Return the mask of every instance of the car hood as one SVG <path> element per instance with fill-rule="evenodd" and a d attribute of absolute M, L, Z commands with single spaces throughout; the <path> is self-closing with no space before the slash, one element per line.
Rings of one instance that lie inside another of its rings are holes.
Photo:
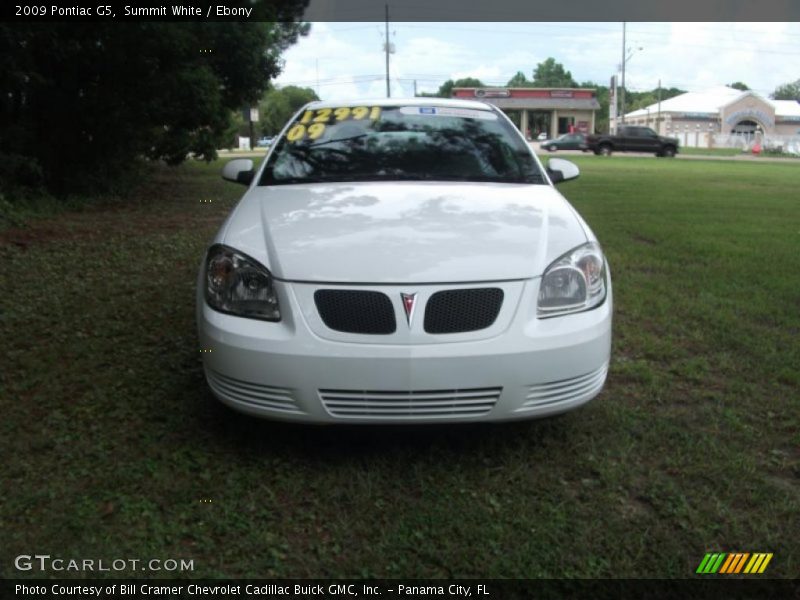
<path fill-rule="evenodd" d="M 263 186 L 252 186 L 230 217 L 217 240 L 261 261 L 277 278 L 298 281 L 354 283 L 409 283 L 464 282 L 521 279 L 539 276 L 551 261 L 588 239 L 581 220 L 561 195 L 551 186 L 530 184 L 381 182 Z"/>

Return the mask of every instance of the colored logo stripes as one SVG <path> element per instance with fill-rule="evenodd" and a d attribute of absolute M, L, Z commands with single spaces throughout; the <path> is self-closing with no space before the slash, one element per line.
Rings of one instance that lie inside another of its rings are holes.
<path fill-rule="evenodd" d="M 760 574 L 764 572 L 767 566 L 773 557 L 773 553 L 707 553 L 696 570 L 697 574 Z"/>

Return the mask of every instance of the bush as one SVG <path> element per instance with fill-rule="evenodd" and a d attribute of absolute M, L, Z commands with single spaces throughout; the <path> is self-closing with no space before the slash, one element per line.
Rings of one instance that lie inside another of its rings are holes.
<path fill-rule="evenodd" d="M 44 23 L 0 24 L 0 53 L 5 59 L 0 79 L 0 157 L 10 159 L 0 172 L 0 181 L 14 185 L 41 186 L 58 195 L 99 191 L 118 186 L 135 160 L 141 157 L 178 164 L 190 154 L 210 160 L 216 157 L 216 149 L 226 145 L 232 111 L 255 103 L 280 69 L 280 54 L 309 28 L 293 22 L 301 14 L 305 3 L 283 2 L 273 15 L 282 22 L 190 22 L 182 23 L 140 22 L 131 24 L 69 23 Z"/>

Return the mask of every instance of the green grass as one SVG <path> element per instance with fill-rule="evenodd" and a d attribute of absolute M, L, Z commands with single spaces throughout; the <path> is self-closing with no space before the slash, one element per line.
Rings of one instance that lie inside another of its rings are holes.
<path fill-rule="evenodd" d="M 2 233 L 0 331 L 5 346 L 0 371 L 0 483 L 0 575 L 13 576 L 13 556 L 38 552 L 64 557 L 194 559 L 194 576 L 501 577 L 691 577 L 706 551 L 775 552 L 767 573 L 779 577 L 800 577 L 797 517 L 800 512 L 800 309 L 800 195 L 800 170 L 794 165 L 577 156 L 583 176 L 560 188 L 596 231 L 611 262 L 615 298 L 613 363 L 603 395 L 582 409 L 554 419 L 493 426 L 358 428 L 301 427 L 244 418 L 214 401 L 203 380 L 193 317 L 195 276 L 204 248 L 244 188 L 220 181 L 218 164 L 156 170 L 154 179 L 125 204 L 67 213 Z"/>
<path fill-rule="evenodd" d="M 685 155 L 701 156 L 720 157 L 731 157 L 751 154 L 751 152 L 744 151 L 740 148 L 713 148 L 693 147 L 681 146 L 679 153 Z M 783 158 L 800 158 L 796 155 L 775 151 L 763 150 L 760 156 Z"/>
<path fill-rule="evenodd" d="M 738 148 L 709 148 L 697 147 L 681 146 L 679 153 L 687 155 L 716 156 L 722 157 L 737 156 L 743 154 L 742 150 Z"/>

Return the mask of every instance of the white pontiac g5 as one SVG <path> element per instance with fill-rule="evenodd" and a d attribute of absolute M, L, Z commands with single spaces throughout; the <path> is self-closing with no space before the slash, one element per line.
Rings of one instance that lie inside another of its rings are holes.
<path fill-rule="evenodd" d="M 307 105 L 288 123 L 257 170 L 247 158 L 227 162 L 222 177 L 248 185 L 246 193 L 222 226 L 203 258 L 197 282 L 197 321 L 206 378 L 215 396 L 231 407 L 256 416 L 315 423 L 419 423 L 496 421 L 541 417 L 574 409 L 595 397 L 604 385 L 610 358 L 612 295 L 608 264 L 592 231 L 553 184 L 578 177 L 578 168 L 567 160 L 551 159 L 545 169 L 514 125 L 495 107 L 479 102 L 416 98 L 341 103 L 317 102 Z"/>

